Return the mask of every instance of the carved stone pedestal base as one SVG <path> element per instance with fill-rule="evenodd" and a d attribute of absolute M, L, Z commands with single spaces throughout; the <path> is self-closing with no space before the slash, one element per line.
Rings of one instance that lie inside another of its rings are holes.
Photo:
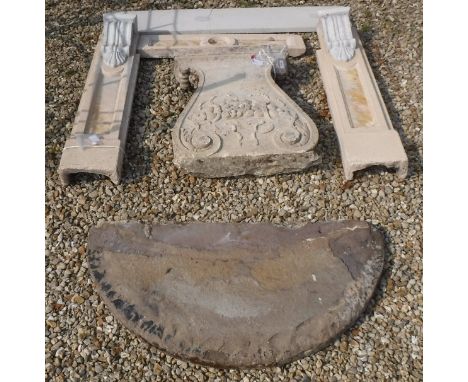
<path fill-rule="evenodd" d="M 312 151 L 318 140 L 318 133 L 314 123 L 274 82 L 271 74 L 274 57 L 278 57 L 285 48 L 284 44 L 269 50 L 262 58 L 252 57 L 252 52 L 266 51 L 266 47 L 256 47 L 228 46 L 230 41 L 223 41 L 223 46 L 215 50 L 216 54 L 210 54 L 206 47 L 201 54 L 187 55 L 176 57 L 176 71 L 181 83 L 186 83 L 186 77 L 189 70 L 197 72 L 199 78 L 198 87 L 173 129 L 174 163 L 188 172 L 207 177 L 220 177 L 246 174 L 267 175 L 301 170 L 319 162 L 319 157 Z"/>
<path fill-rule="evenodd" d="M 70 138 L 66 142 L 58 171 L 63 183 L 67 184 L 72 173 L 83 172 L 103 174 L 110 177 L 115 183 L 119 182 L 130 114 L 140 56 L 144 58 L 175 57 L 177 77 L 183 88 L 188 86 L 191 71 L 199 74 L 199 86 L 172 131 L 175 163 L 183 169 L 198 176 L 221 177 L 247 174 L 262 175 L 299 171 L 317 163 L 320 159 L 313 150 L 318 140 L 318 133 L 314 122 L 272 81 L 272 70 L 278 75 L 286 73 L 286 56 L 300 56 L 306 50 L 302 37 L 278 32 L 317 32 L 322 49 L 317 51 L 317 58 L 340 147 L 346 180 L 352 178 L 354 172 L 375 165 L 396 167 L 401 178 L 407 176 L 408 160 L 398 133 L 394 130 L 357 33 L 353 32 L 349 17 L 349 7 L 275 7 L 277 8 L 213 9 L 119 12 L 105 14 L 103 33 L 95 52 Z"/>

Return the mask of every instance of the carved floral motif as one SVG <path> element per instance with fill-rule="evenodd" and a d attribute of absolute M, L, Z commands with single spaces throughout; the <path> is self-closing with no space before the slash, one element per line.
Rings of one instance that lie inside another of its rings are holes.
<path fill-rule="evenodd" d="M 208 99 L 197 102 L 195 106 L 196 110 L 191 110 L 181 127 L 180 139 L 186 149 L 211 155 L 219 151 L 224 139 L 230 139 L 230 142 L 236 141 L 238 146 L 243 148 L 259 146 L 264 138 L 272 141 L 278 148 L 297 148 L 307 144 L 311 137 L 310 128 L 291 107 L 289 107 L 279 98 L 272 98 L 264 93 L 259 92 L 251 94 L 247 97 L 240 97 L 234 94 L 220 95 L 213 96 Z"/>

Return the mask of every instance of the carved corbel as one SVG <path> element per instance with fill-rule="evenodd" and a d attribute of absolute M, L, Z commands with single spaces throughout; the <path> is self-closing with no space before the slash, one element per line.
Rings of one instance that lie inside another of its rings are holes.
<path fill-rule="evenodd" d="M 349 6 L 343 9 L 329 10 L 319 12 L 320 22 L 320 26 L 322 27 L 324 39 L 328 50 L 335 60 L 342 61 L 348 61 L 352 59 L 355 53 L 356 45 L 356 41 L 353 37 L 350 20 L 349 19 Z"/>
<path fill-rule="evenodd" d="M 125 63 L 129 56 L 133 36 L 136 32 L 136 16 L 123 13 L 114 13 L 112 14 L 105 14 L 103 17 L 104 21 L 103 36 L 101 51 L 104 63 L 110 67 L 115 68 Z"/>

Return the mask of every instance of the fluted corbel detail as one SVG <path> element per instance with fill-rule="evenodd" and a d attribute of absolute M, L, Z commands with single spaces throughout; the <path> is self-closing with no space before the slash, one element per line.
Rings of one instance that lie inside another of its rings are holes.
<path fill-rule="evenodd" d="M 352 59 L 354 55 L 356 47 L 356 40 L 353 38 L 349 16 L 349 6 L 344 9 L 319 11 L 320 22 L 320 26 L 322 29 L 324 38 L 326 43 L 326 47 L 335 60 L 347 62 Z"/>
<path fill-rule="evenodd" d="M 115 68 L 125 63 L 129 56 L 133 36 L 136 34 L 136 16 L 123 13 L 113 13 L 111 14 L 105 14 L 103 17 L 104 21 L 103 36 L 101 51 L 104 63 L 110 67 Z"/>

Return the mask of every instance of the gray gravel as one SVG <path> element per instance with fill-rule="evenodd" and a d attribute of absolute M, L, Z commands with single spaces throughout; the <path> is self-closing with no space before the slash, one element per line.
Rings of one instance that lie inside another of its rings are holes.
<path fill-rule="evenodd" d="M 379 168 L 361 172 L 354 181 L 345 183 L 337 143 L 313 51 L 319 47 L 315 36 L 304 34 L 308 48 L 306 56 L 290 60 L 290 76 L 280 81 L 282 87 L 316 122 L 320 135 L 317 151 L 323 156 L 323 165 L 301 173 L 260 178 L 246 177 L 207 180 L 182 174 L 173 164 L 170 130 L 191 94 L 178 86 L 172 74 L 172 60 L 144 60 L 140 68 L 128 138 L 122 183 L 117 186 L 101 176 L 77 175 L 69 187 L 61 187 L 57 173 L 61 151 L 74 119 L 95 45 L 101 30 L 102 13 L 110 10 L 170 8 L 172 2 L 134 1 L 60 1 L 46 0 L 46 344 L 46 379 L 50 381 L 153 381 L 178 380 L 201 381 L 374 381 L 386 380 L 403 381 L 422 380 L 422 1 L 333 1 L 333 4 L 350 5 L 353 20 L 358 29 L 394 125 L 400 134 L 410 162 L 410 175 L 405 181 L 399 181 L 395 175 Z M 293 225 L 305 222 L 349 218 L 365 220 L 378 226 L 385 233 L 388 250 L 384 276 L 374 299 L 357 324 L 322 351 L 281 368 L 254 370 L 217 370 L 178 360 L 157 350 L 116 322 L 95 292 L 90 281 L 85 254 L 89 227 L 104 221 L 138 220 L 143 222 L 226 221 L 268 221 L 278 224 Z M 204 7 L 297 5 L 305 2 L 261 1 L 221 1 L 207 1 Z M 202 7 L 202 2 L 179 2 L 181 8 Z M 315 1 L 313 5 L 331 5 L 332 1 Z"/>

